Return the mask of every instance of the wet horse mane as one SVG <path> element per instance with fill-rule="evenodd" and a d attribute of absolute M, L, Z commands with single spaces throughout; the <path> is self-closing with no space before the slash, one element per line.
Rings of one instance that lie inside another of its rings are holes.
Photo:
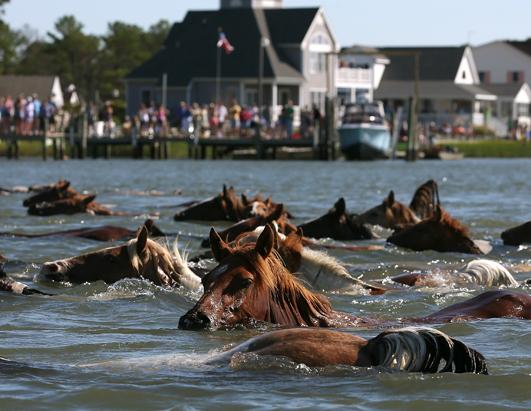
<path fill-rule="evenodd" d="M 200 279 L 189 268 L 187 262 L 187 254 L 185 253 L 181 256 L 175 239 L 171 250 L 167 243 L 154 240 L 147 238 L 145 248 L 151 256 L 156 256 L 156 259 L 150 259 L 149 261 L 153 266 L 153 270 L 169 285 L 175 282 L 179 285 L 182 285 L 189 289 L 196 289 L 200 287 Z M 126 244 L 127 252 L 131 265 L 138 275 L 141 276 L 142 271 L 144 264 L 141 257 L 138 252 L 138 238 L 130 239 Z"/>
<path fill-rule="evenodd" d="M 441 207 L 437 206 L 434 214 L 430 221 L 439 221 L 443 225 L 447 227 L 456 234 L 468 237 L 470 237 L 470 233 L 468 228 L 464 225 L 457 219 L 453 217 Z"/>
<path fill-rule="evenodd" d="M 256 284 L 254 291 L 256 297 L 267 295 L 269 299 L 269 322 L 276 323 L 313 326 L 322 325 L 327 325 L 327 320 L 333 311 L 329 301 L 324 297 L 309 290 L 295 277 L 287 270 L 282 259 L 276 250 L 272 250 L 266 258 L 262 258 L 254 249 L 253 243 L 233 247 L 232 254 L 241 257 L 256 273 Z"/>
<path fill-rule="evenodd" d="M 468 347 L 463 343 L 433 328 L 417 327 L 409 327 L 400 329 L 386 331 L 368 341 L 368 348 L 372 354 L 372 360 L 374 365 L 413 372 L 429 372 L 433 373 L 450 372 L 460 373 L 465 372 L 471 372 L 481 374 L 488 374 L 486 363 L 482 354 Z"/>

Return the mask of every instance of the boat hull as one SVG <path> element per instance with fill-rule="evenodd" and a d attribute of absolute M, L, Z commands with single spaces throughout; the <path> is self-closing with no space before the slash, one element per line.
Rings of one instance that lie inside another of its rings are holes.
<path fill-rule="evenodd" d="M 389 158 L 391 150 L 391 136 L 387 127 L 383 126 L 369 125 L 360 124 L 358 125 L 347 125 L 339 128 L 338 131 L 340 139 L 341 150 L 348 160 L 369 160 Z"/>

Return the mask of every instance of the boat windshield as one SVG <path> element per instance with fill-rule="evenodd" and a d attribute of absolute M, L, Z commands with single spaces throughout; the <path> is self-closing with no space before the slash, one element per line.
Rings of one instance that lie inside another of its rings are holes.
<path fill-rule="evenodd" d="M 356 104 L 346 106 L 345 111 L 342 122 L 344 124 L 368 123 L 379 124 L 383 124 L 384 120 L 381 115 L 378 106 L 373 104 Z"/>

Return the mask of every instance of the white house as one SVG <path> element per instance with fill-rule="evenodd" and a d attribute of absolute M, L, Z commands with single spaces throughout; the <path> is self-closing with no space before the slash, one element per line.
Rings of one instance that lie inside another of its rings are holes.
<path fill-rule="evenodd" d="M 337 94 L 342 105 L 362 99 L 366 99 L 372 101 L 375 89 L 377 89 L 380 83 L 384 73 L 386 65 L 389 64 L 389 60 L 375 48 L 359 46 L 354 46 L 342 49 L 338 57 L 337 66 L 335 75 Z"/>
<path fill-rule="evenodd" d="M 531 82 L 531 38 L 525 41 L 510 41 L 506 40 L 490 42 L 480 46 L 473 48 L 474 57 L 476 62 L 481 82 L 486 84 L 495 83 L 515 83 L 520 84 L 524 82 Z"/>

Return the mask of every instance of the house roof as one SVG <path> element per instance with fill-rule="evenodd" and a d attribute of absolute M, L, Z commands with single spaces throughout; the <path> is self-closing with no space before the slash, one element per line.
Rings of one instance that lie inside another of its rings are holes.
<path fill-rule="evenodd" d="M 284 60 L 282 53 L 277 51 L 276 46 L 282 44 L 300 43 L 306 34 L 319 9 L 315 8 L 283 9 L 264 9 L 237 8 L 209 11 L 189 11 L 182 22 L 173 25 L 163 47 L 151 58 L 128 74 L 127 79 L 146 78 L 155 78 L 160 82 L 162 73 L 168 73 L 168 86 L 187 86 L 192 78 L 216 78 L 218 28 L 222 28 L 228 39 L 235 49 L 229 56 L 223 53 L 221 64 L 221 78 L 257 78 L 259 70 L 258 55 L 261 36 L 268 37 L 271 41 L 264 54 L 264 78 L 280 77 L 298 80 L 302 80 L 302 74 Z"/>
<path fill-rule="evenodd" d="M 507 43 L 521 51 L 529 56 L 531 56 L 531 37 L 526 40 L 522 41 L 506 41 Z"/>
<path fill-rule="evenodd" d="M 449 80 L 444 81 L 419 81 L 419 96 L 423 99 L 435 99 L 472 100 L 496 100 L 496 96 L 488 91 L 475 85 L 463 84 L 457 84 Z M 392 80 L 383 82 L 375 92 L 375 98 L 380 99 L 404 99 L 408 98 L 414 94 L 414 81 L 400 81 Z"/>
<path fill-rule="evenodd" d="M 420 80 L 431 81 L 454 80 L 461 61 L 466 50 L 466 46 L 461 46 L 457 47 L 387 47 L 379 48 L 380 52 L 388 57 L 390 62 L 385 71 L 383 77 L 383 81 L 392 80 L 414 80 L 414 52 L 420 52 L 419 67 L 419 74 Z M 404 54 L 411 53 L 411 55 L 392 55 L 396 53 Z"/>
<path fill-rule="evenodd" d="M 525 83 L 493 83 L 489 84 L 481 84 L 482 88 L 498 96 L 509 97 L 514 98 L 524 86 Z"/>
<path fill-rule="evenodd" d="M 27 95 L 38 94 L 40 98 L 46 98 L 50 96 L 56 76 L 46 76 L 14 75 L 2 75 L 0 78 L 0 96 L 5 96 L 9 95 L 15 97 L 21 94 Z"/>

